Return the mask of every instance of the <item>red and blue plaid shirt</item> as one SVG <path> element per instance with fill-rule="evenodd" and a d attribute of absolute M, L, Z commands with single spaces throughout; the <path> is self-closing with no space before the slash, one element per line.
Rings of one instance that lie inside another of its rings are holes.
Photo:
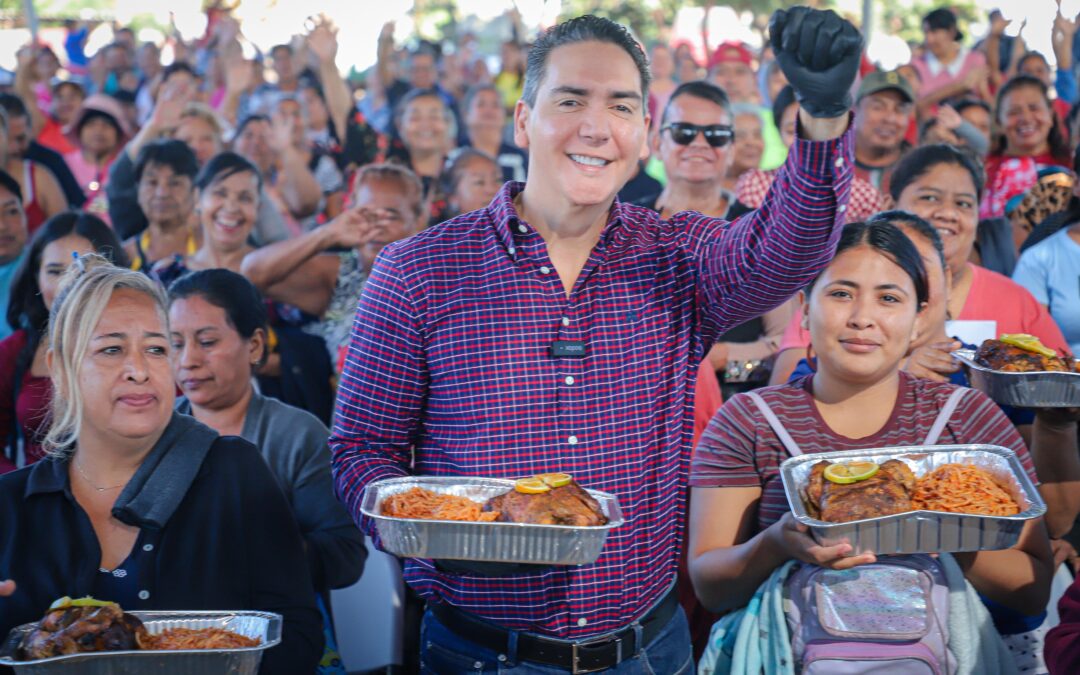
<path fill-rule="evenodd" d="M 508 182 L 488 207 L 456 218 L 383 249 L 360 300 L 338 396 L 331 446 L 338 493 L 359 523 L 362 488 L 373 480 L 413 474 L 517 478 L 550 471 L 568 472 L 585 487 L 616 494 L 627 522 L 611 532 L 597 563 L 499 578 L 443 573 L 426 560 L 407 560 L 405 578 L 426 599 L 445 602 L 505 626 L 573 640 L 627 627 L 666 592 L 675 579 L 681 544 L 693 423 L 693 392 L 698 365 L 706 348 L 726 329 L 777 306 L 805 285 L 832 257 L 849 194 L 853 164 L 851 131 L 830 142 L 797 141 L 762 207 L 732 223 L 694 213 L 679 213 L 666 223 L 654 212 L 615 201 L 606 226 L 568 298 L 539 233 L 517 215 L 512 200 L 524 185 Z M 552 358 L 548 347 L 556 340 L 584 341 L 585 358 Z"/>

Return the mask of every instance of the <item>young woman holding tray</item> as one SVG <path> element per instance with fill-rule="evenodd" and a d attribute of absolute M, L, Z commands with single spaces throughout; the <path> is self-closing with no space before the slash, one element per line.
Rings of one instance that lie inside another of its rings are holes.
<path fill-rule="evenodd" d="M 923 329 L 928 293 L 927 272 L 916 247 L 887 217 L 850 225 L 843 230 L 836 257 L 808 289 L 803 322 L 810 332 L 818 360 L 816 373 L 792 383 L 758 390 L 761 406 L 748 394 L 734 396 L 713 419 L 696 448 L 691 468 L 690 571 L 699 598 L 711 609 L 723 611 L 745 607 L 759 587 L 760 603 L 751 603 L 750 614 L 763 610 L 771 596 L 766 591 L 809 579 L 788 561 L 835 571 L 873 564 L 902 565 L 912 557 L 878 559 L 871 551 L 854 555 L 851 545 L 820 546 L 790 513 L 779 474 L 780 463 L 791 454 L 765 415 L 766 407 L 803 453 L 911 445 L 984 443 L 1013 448 L 1034 482 L 1033 461 L 1015 430 L 991 399 L 977 391 L 916 378 L 899 370 L 912 341 Z M 923 555 L 917 564 L 938 567 L 927 576 L 950 579 L 950 602 L 972 613 L 964 631 L 955 628 L 939 642 L 941 658 L 970 666 L 974 654 L 1009 661 L 1007 653 L 980 604 L 956 602 L 967 595 L 960 573 L 985 598 L 1028 616 L 1044 611 L 1054 562 L 1043 521 L 1027 521 L 1016 545 L 1011 549 L 940 556 L 938 564 Z M 786 668 L 809 659 L 781 618 L 771 633 L 772 645 L 759 645 L 766 653 L 786 655 Z M 936 439 L 928 436 L 942 408 L 947 420 Z M 899 605 L 900 615 L 909 620 L 907 605 Z M 787 588 L 794 598 L 801 589 Z"/>

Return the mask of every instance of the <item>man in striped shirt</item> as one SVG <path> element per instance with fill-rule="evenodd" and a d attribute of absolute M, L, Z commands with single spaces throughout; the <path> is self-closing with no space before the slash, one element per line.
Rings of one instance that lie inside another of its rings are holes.
<path fill-rule="evenodd" d="M 858 65 L 862 38 L 836 14 L 799 7 L 773 17 L 772 45 L 801 102 L 800 135 L 763 206 L 733 223 L 685 212 L 663 222 L 654 212 L 620 203 L 614 198 L 644 155 L 649 119 L 645 104 L 649 77 L 646 57 L 627 30 L 609 21 L 586 15 L 558 25 L 541 36 L 529 55 L 524 94 L 515 111 L 515 140 L 529 151 L 528 183 L 508 183 L 488 207 L 456 218 L 382 250 L 360 301 L 339 393 L 331 446 L 338 493 L 360 523 L 363 487 L 375 480 L 409 474 L 519 477 L 556 470 L 570 473 L 584 486 L 616 494 L 627 522 L 610 533 L 598 562 L 580 567 L 554 567 L 495 577 L 415 558 L 406 562 L 405 580 L 430 602 L 422 633 L 422 661 L 427 672 L 487 672 L 516 663 L 526 672 L 640 672 L 645 663 L 658 672 L 687 672 L 692 666 L 685 618 L 671 598 L 683 533 L 695 376 L 704 353 L 720 333 L 781 303 L 802 287 L 832 257 L 849 192 L 853 163 L 849 90 Z"/>

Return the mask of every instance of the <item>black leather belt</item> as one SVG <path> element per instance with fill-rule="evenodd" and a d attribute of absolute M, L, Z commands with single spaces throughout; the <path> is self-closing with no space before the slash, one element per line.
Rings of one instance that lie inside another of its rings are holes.
<path fill-rule="evenodd" d="M 595 672 L 611 668 L 634 656 L 640 648 L 650 643 L 670 621 L 678 607 L 677 595 L 674 588 L 638 622 L 642 628 L 642 645 L 637 645 L 634 627 L 629 627 L 591 639 L 575 642 L 552 639 L 529 633 L 518 633 L 516 660 L 532 662 L 563 668 L 574 674 Z M 431 604 L 430 609 L 443 626 L 461 638 L 496 652 L 507 653 L 511 631 L 493 624 L 445 603 Z"/>

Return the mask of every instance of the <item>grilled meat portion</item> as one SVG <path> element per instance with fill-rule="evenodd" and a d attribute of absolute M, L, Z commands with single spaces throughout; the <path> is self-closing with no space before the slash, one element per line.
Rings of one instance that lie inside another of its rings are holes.
<path fill-rule="evenodd" d="M 527 494 L 512 490 L 488 500 L 484 507 L 484 511 L 499 511 L 498 521 L 550 525 L 595 526 L 605 525 L 607 521 L 598 502 L 583 489 L 574 480 L 567 485 L 551 489 L 547 492 L 539 494 Z"/>
<path fill-rule="evenodd" d="M 812 469 L 805 492 L 806 501 L 812 516 L 827 522 L 845 522 L 911 511 L 911 495 L 915 486 L 915 476 L 907 465 L 897 460 L 889 460 L 881 465 L 877 473 L 867 479 L 848 484 L 833 483 L 824 477 L 824 470 L 830 463 L 826 461 L 817 462 Z"/>
<path fill-rule="evenodd" d="M 69 606 L 50 610 L 40 622 L 35 630 L 25 636 L 18 650 L 20 660 L 33 660 L 86 652 L 136 650 L 148 641 L 148 633 L 138 617 L 125 613 L 116 603 L 104 606 L 80 607 Z"/>
<path fill-rule="evenodd" d="M 984 341 L 975 354 L 975 361 L 981 365 L 994 370 L 1005 372 L 1068 372 L 1074 370 L 1065 359 L 1057 356 L 1048 357 L 993 339 Z"/>

